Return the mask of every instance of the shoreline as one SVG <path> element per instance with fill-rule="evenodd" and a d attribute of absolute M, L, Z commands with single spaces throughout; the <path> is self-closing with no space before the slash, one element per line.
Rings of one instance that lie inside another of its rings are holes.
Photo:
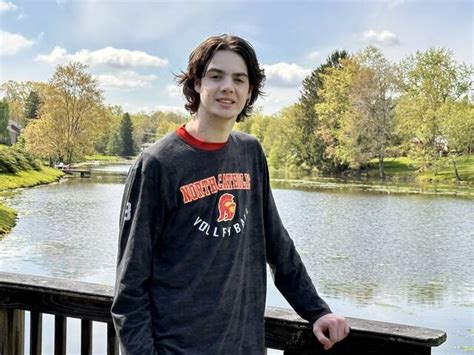
<path fill-rule="evenodd" d="M 48 167 L 42 167 L 42 169 L 38 171 L 34 170 L 24 170 L 14 174 L 6 174 L 4 173 L 0 174 L 0 238 L 9 233 L 16 223 L 17 214 L 15 210 L 2 203 L 3 198 L 2 198 L 1 194 L 8 191 L 13 191 L 18 189 L 27 188 L 53 183 L 59 181 L 64 176 L 63 172 L 57 169 Z"/>
<path fill-rule="evenodd" d="M 272 187 L 299 189 L 311 191 L 330 191 L 370 193 L 406 195 L 423 195 L 438 196 L 457 197 L 469 199 L 474 199 L 474 187 L 470 185 L 438 184 L 434 184 L 426 183 L 422 184 L 414 183 L 396 183 L 392 181 L 381 182 L 374 180 L 359 181 L 354 180 L 327 178 L 297 179 L 291 179 L 271 178 Z"/>

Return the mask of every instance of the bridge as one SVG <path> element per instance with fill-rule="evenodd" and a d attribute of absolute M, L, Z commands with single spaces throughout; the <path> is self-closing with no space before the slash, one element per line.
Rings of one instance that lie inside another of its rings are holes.
<path fill-rule="evenodd" d="M 63 172 L 70 175 L 79 174 L 81 178 L 87 178 L 91 177 L 91 171 L 90 169 L 72 168 L 64 168 L 60 170 L 64 171 Z"/>
<path fill-rule="evenodd" d="M 0 355 L 23 355 L 25 351 L 25 311 L 29 311 L 30 322 L 29 353 L 37 355 L 42 354 L 42 314 L 52 314 L 55 318 L 54 334 L 43 334 L 47 336 L 54 336 L 54 355 L 66 355 L 67 325 L 68 317 L 81 319 L 81 333 L 71 335 L 81 340 L 81 355 L 92 355 L 93 322 L 103 322 L 107 324 L 107 355 L 119 355 L 118 343 L 110 313 L 114 287 L 67 280 L 0 272 Z M 446 333 L 440 330 L 354 318 L 347 318 L 351 331 L 348 337 L 335 345 L 330 351 L 325 351 L 314 336 L 310 325 L 290 310 L 267 307 L 265 314 L 265 340 L 267 348 L 283 350 L 285 355 L 321 355 L 325 354 L 340 355 L 431 355 L 431 348 L 441 345 L 446 339 Z"/>

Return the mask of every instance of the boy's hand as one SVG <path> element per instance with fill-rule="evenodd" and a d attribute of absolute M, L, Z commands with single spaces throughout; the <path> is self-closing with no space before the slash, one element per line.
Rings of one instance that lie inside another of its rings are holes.
<path fill-rule="evenodd" d="M 318 319 L 313 325 L 313 332 L 321 344 L 323 344 L 325 350 L 330 349 L 335 343 L 344 339 L 349 333 L 350 328 L 345 318 L 334 314 L 327 314 Z"/>

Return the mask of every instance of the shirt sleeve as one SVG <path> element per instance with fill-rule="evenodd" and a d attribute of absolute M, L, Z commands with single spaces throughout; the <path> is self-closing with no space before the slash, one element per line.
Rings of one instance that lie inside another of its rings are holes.
<path fill-rule="evenodd" d="M 295 246 L 287 231 L 283 225 L 275 204 L 270 186 L 270 182 L 268 168 L 265 157 L 263 157 L 264 165 L 263 193 L 264 205 L 264 216 L 267 263 L 269 264 L 275 285 L 299 316 L 313 324 L 319 317 L 332 312 L 326 303 L 318 294 Z"/>
<path fill-rule="evenodd" d="M 159 191 L 159 175 L 154 161 L 150 156 L 143 155 L 136 160 L 128 175 L 123 196 L 120 221 L 119 244 L 117 262 L 115 292 L 111 312 L 123 355 L 146 354 L 157 354 L 154 344 L 150 306 L 149 291 L 151 282 L 153 257 L 154 251 L 162 223 L 164 210 Z"/>

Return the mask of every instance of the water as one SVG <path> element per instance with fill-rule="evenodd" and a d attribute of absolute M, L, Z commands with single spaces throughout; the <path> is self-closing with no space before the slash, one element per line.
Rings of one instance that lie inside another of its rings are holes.
<path fill-rule="evenodd" d="M 462 354 L 473 347 L 474 307 L 473 287 L 474 271 L 473 253 L 474 249 L 474 202 L 464 199 L 416 195 L 387 195 L 346 192 L 316 192 L 282 189 L 275 189 L 274 194 L 282 219 L 295 243 L 319 292 L 337 313 L 348 316 L 437 328 L 448 332 L 448 340 L 442 346 L 433 350 L 433 354 Z M 65 278 L 111 285 L 114 279 L 119 207 L 123 189 L 124 176 L 96 175 L 90 179 L 75 178 L 55 184 L 24 190 L 6 197 L 7 204 L 15 208 L 19 214 L 18 224 L 9 235 L 0 240 L 0 271 Z M 268 293 L 268 306 L 290 307 L 270 282 Z M 79 353 L 78 340 L 70 336 L 69 354 Z M 96 343 L 93 354 L 105 353 L 105 344 Z M 44 353 L 51 353 L 51 345 L 45 336 Z M 71 334 L 78 334 L 78 324 L 71 322 Z M 95 339 L 105 339 L 105 328 L 97 326 L 101 335 Z M 105 169 L 125 172 L 128 166 Z"/>

